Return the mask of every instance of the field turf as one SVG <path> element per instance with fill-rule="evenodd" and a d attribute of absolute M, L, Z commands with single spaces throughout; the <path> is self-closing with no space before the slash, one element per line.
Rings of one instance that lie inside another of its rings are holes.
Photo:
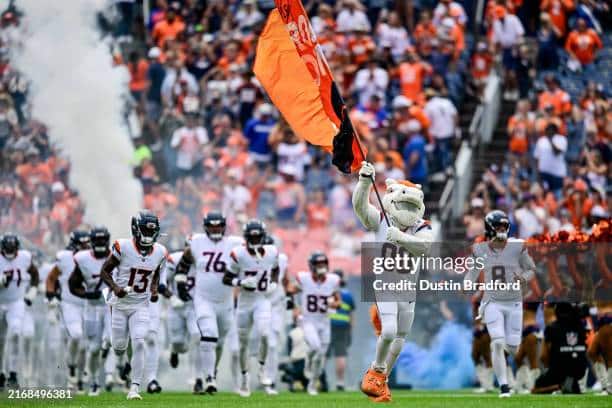
<path fill-rule="evenodd" d="M 332 392 L 313 397 L 303 393 L 283 393 L 274 397 L 269 397 L 260 392 L 254 392 L 250 398 L 242 398 L 232 393 L 220 393 L 214 396 L 197 396 L 184 392 L 165 392 L 154 395 L 142 394 L 143 401 L 127 401 L 123 393 L 103 393 L 98 397 L 77 396 L 69 400 L 22 400 L 8 399 L 7 393 L 0 394 L 0 407 L 72 407 L 95 408 L 152 407 L 175 408 L 207 407 L 218 408 L 246 407 L 285 408 L 349 408 L 383 406 L 426 408 L 435 407 L 476 407 L 480 408 L 493 407 L 514 407 L 527 408 L 531 407 L 570 408 L 576 407 L 603 408 L 612 407 L 612 396 L 600 396 L 592 394 L 578 395 L 516 395 L 506 399 L 501 399 L 495 394 L 478 395 L 466 390 L 459 391 L 393 391 L 393 402 L 386 404 L 376 404 L 369 401 L 363 394 L 356 392 Z"/>

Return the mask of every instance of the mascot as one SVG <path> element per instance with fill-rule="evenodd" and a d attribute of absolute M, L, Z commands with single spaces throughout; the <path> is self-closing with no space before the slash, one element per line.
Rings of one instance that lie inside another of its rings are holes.
<path fill-rule="evenodd" d="M 355 213 L 366 229 L 375 232 L 377 243 L 389 242 L 403 248 L 413 256 L 421 256 L 427 253 L 433 238 L 430 223 L 422 219 L 425 209 L 423 193 L 420 186 L 407 181 L 386 180 L 387 188 L 382 203 L 390 224 L 388 226 L 383 213 L 368 202 L 374 178 L 374 165 L 364 161 L 359 172 L 359 181 L 353 194 L 352 200 Z M 375 302 L 380 323 L 380 333 L 377 340 L 375 359 L 363 378 L 361 386 L 362 391 L 373 400 L 379 402 L 387 402 L 392 399 L 387 383 L 387 379 L 401 351 L 414 319 L 414 301 L 390 302 Z"/>

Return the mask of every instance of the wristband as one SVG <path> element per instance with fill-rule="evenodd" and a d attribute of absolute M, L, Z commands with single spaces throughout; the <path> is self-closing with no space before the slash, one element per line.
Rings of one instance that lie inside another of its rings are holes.
<path fill-rule="evenodd" d="M 237 278 L 233 278 L 231 282 L 232 286 L 236 287 L 241 285 L 241 280 Z"/>

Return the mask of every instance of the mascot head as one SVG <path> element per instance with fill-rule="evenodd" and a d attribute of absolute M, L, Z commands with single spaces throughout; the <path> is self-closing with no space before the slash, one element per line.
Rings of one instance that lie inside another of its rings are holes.
<path fill-rule="evenodd" d="M 414 225 L 423 217 L 425 209 L 424 200 L 424 196 L 420 185 L 412 183 L 408 181 L 401 181 L 390 179 L 386 179 L 387 190 L 382 200 L 384 208 L 387 213 L 392 219 L 394 224 L 398 227 L 409 227 Z"/>

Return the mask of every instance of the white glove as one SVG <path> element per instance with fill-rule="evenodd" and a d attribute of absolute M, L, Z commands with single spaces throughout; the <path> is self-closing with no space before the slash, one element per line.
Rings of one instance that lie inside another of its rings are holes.
<path fill-rule="evenodd" d="M 268 292 L 274 292 L 278 287 L 278 283 L 274 282 L 270 282 L 268 286 Z"/>
<path fill-rule="evenodd" d="M 8 278 L 4 273 L 0 273 L 0 286 L 2 286 L 6 285 Z"/>
<path fill-rule="evenodd" d="M 172 308 L 181 308 L 185 304 L 178 296 L 172 295 L 170 298 L 170 304 Z"/>
<path fill-rule="evenodd" d="M 28 290 L 24 297 L 24 299 L 27 305 L 30 307 L 36 296 L 38 291 L 36 286 L 31 286 Z"/>
<path fill-rule="evenodd" d="M 365 178 L 369 179 L 375 177 L 375 170 L 374 165 L 366 161 L 363 161 L 359 172 L 360 179 L 364 179 Z"/>
<path fill-rule="evenodd" d="M 48 305 L 50 309 L 54 309 L 59 306 L 60 302 L 57 297 L 53 297 L 52 299 L 48 301 Z"/>
<path fill-rule="evenodd" d="M 253 290 L 256 288 L 257 284 L 257 277 L 255 276 L 250 276 L 243 279 L 241 280 L 240 285 L 241 287 L 246 289 Z"/>
<path fill-rule="evenodd" d="M 386 240 L 392 243 L 397 245 L 398 244 L 402 241 L 404 233 L 396 227 L 390 225 L 387 229 Z"/>

